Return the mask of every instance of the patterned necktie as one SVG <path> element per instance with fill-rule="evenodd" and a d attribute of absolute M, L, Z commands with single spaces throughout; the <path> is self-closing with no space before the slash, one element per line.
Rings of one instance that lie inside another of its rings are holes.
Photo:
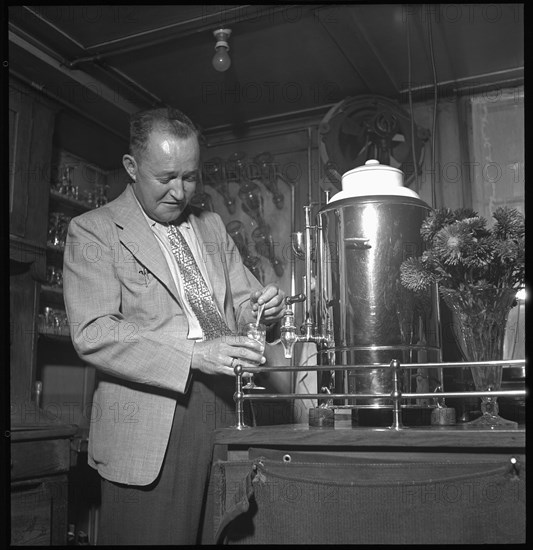
<path fill-rule="evenodd" d="M 177 261 L 182 277 L 184 290 L 189 303 L 201 327 L 204 334 L 204 339 L 209 340 L 224 335 L 228 335 L 232 333 L 217 309 L 205 280 L 185 239 L 177 227 L 173 225 L 168 225 L 168 236 L 172 251 Z"/>

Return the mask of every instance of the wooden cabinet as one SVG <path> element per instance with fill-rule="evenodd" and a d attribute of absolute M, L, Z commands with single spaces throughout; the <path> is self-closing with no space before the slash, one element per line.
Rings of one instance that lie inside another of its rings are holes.
<path fill-rule="evenodd" d="M 11 392 L 12 410 L 19 411 L 32 401 L 32 394 L 35 378 L 36 320 L 39 301 L 39 282 L 44 281 L 46 273 L 46 241 L 48 213 L 48 203 L 52 142 L 56 110 L 55 106 L 25 86 L 13 80 L 9 88 L 9 189 L 10 241 L 10 332 Z"/>
<path fill-rule="evenodd" d="M 28 172 L 27 168 L 30 163 L 30 149 L 28 145 L 31 137 L 32 123 L 33 98 L 22 88 L 10 86 L 9 105 L 8 111 L 9 115 L 9 199 L 10 233 L 21 238 L 25 237 L 28 208 L 29 183 L 27 179 Z"/>
<path fill-rule="evenodd" d="M 25 545 L 65 545 L 67 533 L 68 487 L 68 473 L 70 466 L 70 439 L 76 430 L 76 426 L 58 426 L 52 427 L 28 426 L 11 429 L 11 544 L 16 546 Z"/>
<path fill-rule="evenodd" d="M 44 247 L 46 240 L 48 201 L 54 121 L 57 109 L 52 103 L 37 95 L 24 85 L 11 81 L 9 91 L 9 199 L 10 233 L 13 243 L 25 242 L 27 247 Z"/>
<path fill-rule="evenodd" d="M 9 434 L 11 438 L 11 544 L 16 545 L 53 545 L 66 543 L 67 522 L 68 476 L 70 465 L 70 440 L 77 427 L 58 422 L 39 407 L 35 398 L 36 364 L 38 343 L 37 324 L 41 283 L 46 279 L 46 248 L 51 156 L 56 106 L 24 85 L 12 80 L 10 84 L 9 113 L 10 304 L 10 358 L 11 424 Z"/>
<path fill-rule="evenodd" d="M 53 172 L 49 194 L 48 231 L 46 243 L 46 282 L 40 286 L 37 330 L 38 334 L 36 365 L 37 380 L 42 386 L 42 407 L 56 416 L 61 422 L 77 424 L 79 429 L 78 436 L 85 440 L 88 435 L 91 402 L 95 379 L 94 367 L 86 365 L 77 355 L 72 345 L 63 296 L 62 272 L 65 242 L 68 225 L 72 218 L 103 204 L 107 199 L 104 192 L 106 187 L 106 172 L 59 148 L 53 148 Z"/>
<path fill-rule="evenodd" d="M 49 277 L 49 267 L 61 271 L 63 262 L 63 247 L 50 242 L 49 213 L 60 215 L 65 230 L 70 218 L 104 203 L 109 173 L 53 146 L 56 116 L 62 108 L 16 78 L 11 78 L 9 89 L 9 186 L 10 244 L 10 301 L 11 471 L 12 545 L 65 544 L 67 531 L 68 485 L 72 438 L 78 437 L 77 446 L 82 448 L 87 441 L 92 393 L 95 381 L 94 368 L 84 364 L 75 353 L 66 323 L 45 325 L 42 318 L 53 310 L 65 314 L 61 284 Z M 69 142 L 69 136 L 61 135 L 62 142 Z M 67 165 L 69 170 L 66 178 L 63 170 Z M 42 394 L 36 395 L 37 387 L 42 388 Z M 68 189 L 61 185 L 68 180 Z"/>

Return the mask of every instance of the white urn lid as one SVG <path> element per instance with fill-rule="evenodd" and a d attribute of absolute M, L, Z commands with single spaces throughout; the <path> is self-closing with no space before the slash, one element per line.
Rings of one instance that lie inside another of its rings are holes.
<path fill-rule="evenodd" d="M 381 165 L 378 160 L 370 159 L 364 164 L 345 173 L 342 177 L 342 190 L 334 195 L 329 202 L 356 197 L 375 195 L 401 196 L 406 197 L 420 198 L 416 192 L 408 188 L 403 186 L 403 172 L 396 168 L 386 165 Z"/>

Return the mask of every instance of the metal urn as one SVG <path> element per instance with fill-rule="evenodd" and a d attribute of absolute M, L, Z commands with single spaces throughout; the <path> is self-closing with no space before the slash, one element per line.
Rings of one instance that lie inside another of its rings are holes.
<path fill-rule="evenodd" d="M 318 214 L 320 270 L 319 322 L 325 319 L 333 334 L 336 364 L 383 364 L 395 359 L 402 363 L 437 362 L 441 361 L 439 307 L 436 287 L 424 295 L 415 294 L 402 286 L 400 279 L 400 264 L 409 257 L 420 255 L 424 246 L 419 229 L 430 208 L 414 191 L 403 186 L 403 173 L 399 170 L 370 159 L 364 166 L 352 170 L 343 175 L 342 188 Z M 358 399 L 356 394 L 390 393 L 392 389 L 391 371 L 382 369 L 337 371 L 333 383 L 336 393 L 355 394 L 351 403 L 359 408 L 391 408 L 391 400 L 383 398 Z M 441 377 L 432 369 L 405 370 L 402 377 L 403 392 L 427 392 L 439 389 Z M 423 407 L 432 405 L 426 400 L 416 400 L 411 407 Z"/>

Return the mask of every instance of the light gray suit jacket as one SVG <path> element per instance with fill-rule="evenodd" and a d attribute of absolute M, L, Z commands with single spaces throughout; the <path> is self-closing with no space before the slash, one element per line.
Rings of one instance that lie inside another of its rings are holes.
<path fill-rule="evenodd" d="M 99 376 L 92 407 L 89 441 L 89 462 L 105 479 L 126 484 L 146 485 L 154 481 L 160 470 L 169 437 L 177 398 L 187 391 L 194 342 L 187 339 L 188 322 L 163 253 L 134 196 L 129 185 L 118 198 L 104 206 L 75 218 L 70 223 L 64 257 L 64 295 L 74 348 L 84 361 L 96 367 Z M 217 304 L 231 330 L 235 330 L 239 324 L 253 320 L 249 302 L 250 293 L 263 287 L 243 265 L 238 251 L 218 215 L 210 212 L 195 212 L 188 217 L 200 242 Z"/>

